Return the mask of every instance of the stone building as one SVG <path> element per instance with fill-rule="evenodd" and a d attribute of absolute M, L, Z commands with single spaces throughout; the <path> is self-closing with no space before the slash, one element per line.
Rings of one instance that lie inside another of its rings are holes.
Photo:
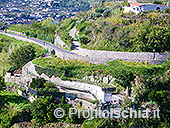
<path fill-rule="evenodd" d="M 5 79 L 4 82 L 10 82 L 18 84 L 22 81 L 21 80 L 22 72 L 20 71 L 14 70 L 13 71 L 11 67 L 6 73 L 5 75 Z"/>

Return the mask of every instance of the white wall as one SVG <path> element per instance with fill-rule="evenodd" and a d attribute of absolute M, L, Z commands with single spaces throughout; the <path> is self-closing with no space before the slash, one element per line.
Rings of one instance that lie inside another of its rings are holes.
<path fill-rule="evenodd" d="M 61 84 L 68 86 L 79 88 L 90 92 L 96 96 L 99 101 L 104 102 L 104 92 L 103 92 L 101 87 L 98 86 L 85 83 L 75 82 L 65 81 L 61 81 Z"/>

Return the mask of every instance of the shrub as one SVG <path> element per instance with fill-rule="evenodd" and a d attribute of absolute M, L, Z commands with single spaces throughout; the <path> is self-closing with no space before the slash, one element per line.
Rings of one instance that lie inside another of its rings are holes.
<path fill-rule="evenodd" d="M 26 93 L 26 89 L 23 89 L 21 86 L 19 89 L 22 93 Z"/>
<path fill-rule="evenodd" d="M 44 82 L 44 86 L 47 88 L 54 88 L 55 86 L 56 85 L 50 82 L 46 82 L 45 84 Z"/>
<path fill-rule="evenodd" d="M 167 60 L 170 62 L 170 55 L 169 53 Z"/>
<path fill-rule="evenodd" d="M 103 14 L 104 17 L 109 17 L 111 13 L 110 10 L 105 10 Z"/>
<path fill-rule="evenodd" d="M 43 78 L 36 78 L 38 79 L 33 78 L 32 83 L 31 81 L 30 87 L 35 89 L 36 88 L 43 88 L 44 87 L 44 83 L 47 81 Z"/>
<path fill-rule="evenodd" d="M 51 96 L 58 97 L 60 94 L 58 88 L 38 88 L 37 91 L 37 95 L 42 96 Z"/>
<path fill-rule="evenodd" d="M 29 36 L 29 32 L 27 31 L 25 32 L 26 36 Z"/>
<path fill-rule="evenodd" d="M 101 17 L 102 16 L 101 13 L 96 13 L 95 16 L 97 17 Z"/>
<path fill-rule="evenodd" d="M 37 34 L 35 33 L 30 33 L 30 37 L 32 37 L 36 38 L 37 36 Z"/>
<path fill-rule="evenodd" d="M 82 36 L 81 38 L 80 36 L 80 42 L 83 44 L 87 44 L 89 42 L 87 37 L 86 36 Z"/>
<path fill-rule="evenodd" d="M 97 8 L 95 11 L 95 13 L 103 13 L 104 11 L 104 9 L 102 8 Z"/>
<path fill-rule="evenodd" d="M 94 100 L 89 103 L 91 103 L 96 104 L 94 103 L 98 103 L 98 100 Z"/>
<path fill-rule="evenodd" d="M 31 45 L 25 45 L 21 47 L 13 52 L 12 53 L 9 57 L 9 63 L 13 66 L 19 68 L 21 68 L 24 63 L 30 59 L 34 58 L 36 56 L 35 53 L 35 48 Z"/>

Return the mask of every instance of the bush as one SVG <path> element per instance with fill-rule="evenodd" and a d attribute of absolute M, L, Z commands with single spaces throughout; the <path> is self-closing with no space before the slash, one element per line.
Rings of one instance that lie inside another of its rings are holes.
<path fill-rule="evenodd" d="M 111 13 L 110 10 L 105 10 L 103 14 L 104 17 L 109 17 Z"/>
<path fill-rule="evenodd" d="M 52 101 L 54 101 L 53 97 L 41 97 L 39 98 L 31 104 L 31 114 L 33 118 L 34 120 L 35 118 L 36 123 L 39 123 L 44 125 L 50 122 L 52 122 L 56 120 L 56 118 L 54 116 L 54 111 L 57 107 L 57 105 Z"/>
<path fill-rule="evenodd" d="M 36 70 L 39 75 L 41 75 L 43 73 L 47 75 L 48 76 L 50 76 L 61 77 L 64 72 L 65 75 L 65 71 L 60 68 L 53 70 L 47 68 L 43 68 L 39 67 L 36 66 Z"/>
<path fill-rule="evenodd" d="M 170 55 L 169 53 L 167 60 L 170 62 Z"/>
<path fill-rule="evenodd" d="M 97 18 L 102 16 L 101 13 L 96 13 L 95 15 Z"/>
<path fill-rule="evenodd" d="M 45 82 L 47 83 L 44 83 L 45 88 L 54 88 L 55 86 L 56 85 L 50 82 Z"/>
<path fill-rule="evenodd" d="M 22 93 L 26 93 L 26 89 L 25 89 L 21 87 L 19 89 Z"/>
<path fill-rule="evenodd" d="M 32 37 L 36 38 L 37 36 L 37 34 L 35 33 L 30 33 L 30 37 Z"/>
<path fill-rule="evenodd" d="M 80 42 L 83 44 L 87 44 L 89 41 L 87 37 L 86 36 L 82 36 L 81 38 L 80 36 Z"/>
<path fill-rule="evenodd" d="M 97 99 L 92 101 L 89 103 L 94 103 L 92 104 L 98 103 L 98 100 Z"/>
<path fill-rule="evenodd" d="M 27 30 L 25 33 L 26 36 L 29 36 L 29 32 Z"/>
<path fill-rule="evenodd" d="M 163 4 L 161 3 L 163 2 L 159 1 L 154 0 L 153 4 Z"/>
<path fill-rule="evenodd" d="M 59 97 L 60 94 L 58 88 L 38 88 L 37 91 L 37 95 L 42 96 L 50 96 Z"/>
<path fill-rule="evenodd" d="M 33 78 L 32 83 L 31 81 L 30 87 L 35 89 L 36 88 L 43 88 L 44 87 L 44 83 L 47 81 L 43 78 L 36 78 L 38 79 Z"/>
<path fill-rule="evenodd" d="M 95 13 L 100 13 L 100 14 L 104 12 L 104 9 L 102 8 L 97 8 L 95 11 Z"/>
<path fill-rule="evenodd" d="M 18 49 L 13 52 L 12 53 L 9 57 L 9 63 L 13 66 L 19 68 L 21 68 L 26 61 L 27 63 L 27 61 L 32 59 L 36 56 L 35 53 L 35 48 L 31 45 L 26 45 L 22 46 Z"/>

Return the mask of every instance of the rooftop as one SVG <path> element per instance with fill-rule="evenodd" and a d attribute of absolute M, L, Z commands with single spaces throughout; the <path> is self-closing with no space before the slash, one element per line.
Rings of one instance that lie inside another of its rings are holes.
<path fill-rule="evenodd" d="M 135 2 L 133 3 L 131 3 L 131 5 L 140 6 L 144 5 L 143 4 Z"/>
<path fill-rule="evenodd" d="M 148 5 L 155 5 L 164 6 L 168 6 L 166 5 L 162 5 L 149 3 L 141 3 L 133 2 L 135 3 L 131 3 L 129 4 L 137 6 Z"/>

